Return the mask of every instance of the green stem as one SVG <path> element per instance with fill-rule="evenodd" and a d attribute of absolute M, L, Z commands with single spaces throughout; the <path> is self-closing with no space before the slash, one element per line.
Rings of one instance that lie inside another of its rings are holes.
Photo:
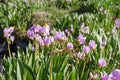
<path fill-rule="evenodd" d="M 34 40 L 35 50 L 35 61 L 39 53 L 39 46 L 36 40 Z"/>
<path fill-rule="evenodd" d="M 52 80 L 52 68 L 53 60 L 53 56 L 51 54 L 51 56 L 50 63 L 51 61 L 50 68 L 50 80 Z"/>
<path fill-rule="evenodd" d="M 10 58 L 12 57 L 11 54 L 10 48 L 10 44 L 8 42 L 8 51 Z"/>
<path fill-rule="evenodd" d="M 82 71 L 80 79 L 81 80 L 83 76 L 86 64 L 86 60 L 85 60 Z"/>

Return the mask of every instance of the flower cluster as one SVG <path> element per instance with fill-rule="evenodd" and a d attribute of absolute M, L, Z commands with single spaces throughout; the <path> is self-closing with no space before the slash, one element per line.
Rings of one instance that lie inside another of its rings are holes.
<path fill-rule="evenodd" d="M 109 75 L 105 72 L 101 73 L 101 79 L 104 80 L 120 80 L 120 69 L 116 69 L 112 71 Z"/>
<path fill-rule="evenodd" d="M 5 37 L 8 39 L 10 39 L 13 43 L 14 39 L 14 35 L 13 37 L 12 34 L 14 31 L 14 27 L 8 27 L 10 28 L 5 28 L 3 32 Z"/>
<path fill-rule="evenodd" d="M 119 19 L 115 19 L 115 24 L 118 29 L 120 26 L 120 20 Z"/>
<path fill-rule="evenodd" d="M 106 60 L 104 58 L 100 58 L 98 61 L 98 66 L 103 67 L 107 66 L 106 65 Z"/>
<path fill-rule="evenodd" d="M 80 44 L 84 44 L 86 40 L 86 36 L 85 38 L 81 33 L 78 37 L 78 40 Z"/>
<path fill-rule="evenodd" d="M 35 39 L 38 43 L 40 46 L 46 45 L 49 46 L 53 41 L 54 43 L 54 38 L 50 36 L 50 26 L 46 24 L 42 27 L 41 26 L 37 24 L 38 25 L 34 24 L 27 32 L 27 36 L 32 40 L 34 40 Z"/>
<path fill-rule="evenodd" d="M 67 45 L 67 47 L 69 50 L 73 49 L 73 45 L 70 41 Z"/>
<path fill-rule="evenodd" d="M 55 33 L 55 37 L 54 35 L 55 40 L 66 40 L 66 36 L 64 32 L 63 30 L 63 32 L 59 30 L 60 31 L 56 31 Z"/>

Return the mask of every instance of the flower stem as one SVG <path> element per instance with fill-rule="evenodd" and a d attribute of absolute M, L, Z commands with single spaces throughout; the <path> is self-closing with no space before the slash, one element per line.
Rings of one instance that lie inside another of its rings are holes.
<path fill-rule="evenodd" d="M 86 60 L 85 59 L 84 63 L 81 75 L 80 80 L 82 79 L 84 72 L 86 64 Z"/>
<path fill-rule="evenodd" d="M 35 59 L 36 59 L 39 53 L 39 46 L 36 40 L 34 40 L 35 45 L 34 43 L 35 46 Z"/>
<path fill-rule="evenodd" d="M 10 58 L 12 57 L 11 54 L 10 48 L 10 44 L 8 42 L 8 51 Z"/>
<path fill-rule="evenodd" d="M 52 70 L 53 60 L 53 56 L 51 54 L 51 56 L 50 63 L 51 61 L 50 68 L 50 80 L 52 80 Z"/>

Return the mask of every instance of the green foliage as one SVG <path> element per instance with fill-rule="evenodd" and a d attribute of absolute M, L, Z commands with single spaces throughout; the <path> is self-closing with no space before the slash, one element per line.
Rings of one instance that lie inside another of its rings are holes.
<path fill-rule="evenodd" d="M 14 1 L 9 1 L 5 3 L 0 4 L 0 27 L 5 28 L 5 27 L 14 26 L 26 31 L 26 28 L 31 26 L 30 25 L 34 22 L 31 22 L 32 17 L 31 16 L 34 11 L 40 10 L 44 10 L 51 13 L 50 19 L 54 22 L 50 24 L 53 29 L 60 30 L 70 29 L 72 27 L 74 28 L 74 32 L 69 35 L 67 40 L 65 42 L 59 41 L 54 43 L 48 47 L 44 46 L 45 47 L 38 47 L 38 54 L 36 55 L 34 51 L 31 50 L 33 45 L 33 44 L 29 43 L 29 45 L 26 50 L 26 52 L 19 48 L 18 49 L 17 51 L 18 53 L 17 57 L 8 58 L 4 58 L 2 63 L 4 71 L 4 75 L 0 74 L 0 78 L 3 80 L 57 80 L 88 80 L 90 72 L 98 74 L 98 78 L 95 80 L 100 80 L 100 73 L 104 71 L 108 72 L 109 73 L 116 68 L 120 68 L 120 37 L 120 33 L 119 29 L 115 29 L 117 30 L 116 34 L 113 34 L 112 31 L 115 26 L 113 18 L 117 17 L 118 19 L 120 16 L 119 1 L 111 0 L 73 0 L 69 1 L 63 0 L 49 1 L 37 2 L 37 3 L 29 1 L 25 2 L 24 0 L 18 0 Z M 82 50 L 82 45 L 78 44 L 77 39 L 77 38 L 79 34 L 84 34 L 87 38 L 87 42 L 83 45 L 88 45 L 90 40 L 94 40 L 97 44 L 97 49 L 93 50 L 86 56 L 85 61 L 80 59 L 76 56 L 78 52 Z M 107 66 L 101 69 L 98 65 L 98 59 L 101 57 L 105 58 L 107 62 Z M 85 26 L 89 26 L 90 30 L 89 34 L 85 34 L 81 30 L 81 24 L 85 22 Z M 67 51 L 66 46 L 68 42 L 73 42 L 75 50 L 68 50 Z M 102 49 L 100 49 L 102 41 L 107 41 L 107 45 Z M 103 28 L 103 32 L 100 31 L 101 28 Z M 66 13 L 65 10 L 69 10 Z"/>

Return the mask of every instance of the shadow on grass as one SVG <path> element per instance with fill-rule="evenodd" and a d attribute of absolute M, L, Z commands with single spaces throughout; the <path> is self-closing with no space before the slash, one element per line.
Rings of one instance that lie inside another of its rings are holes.
<path fill-rule="evenodd" d="M 93 4 L 82 4 L 79 6 L 81 7 L 76 10 L 71 11 L 71 13 L 76 13 L 80 14 L 89 13 L 97 13 L 97 9 L 95 8 Z"/>

